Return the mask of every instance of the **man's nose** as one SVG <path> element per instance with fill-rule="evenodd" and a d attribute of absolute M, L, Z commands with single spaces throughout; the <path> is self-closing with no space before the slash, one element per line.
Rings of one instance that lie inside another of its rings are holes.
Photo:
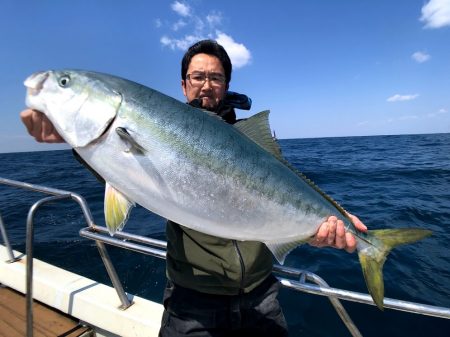
<path fill-rule="evenodd" d="M 205 82 L 203 84 L 202 89 L 211 89 L 212 87 L 209 77 L 206 77 Z"/>

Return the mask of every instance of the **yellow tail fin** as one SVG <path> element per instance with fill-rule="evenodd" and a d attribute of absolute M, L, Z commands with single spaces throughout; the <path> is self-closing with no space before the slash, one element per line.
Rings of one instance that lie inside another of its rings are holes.
<path fill-rule="evenodd" d="M 391 250 L 397 246 L 414 242 L 431 235 L 433 233 L 428 230 L 413 228 L 406 228 L 402 229 L 393 229 L 375 230 L 367 232 L 368 237 L 372 244 L 365 248 L 358 251 L 359 258 L 368 290 L 378 308 L 383 310 L 384 286 L 382 269 L 387 256 Z"/>

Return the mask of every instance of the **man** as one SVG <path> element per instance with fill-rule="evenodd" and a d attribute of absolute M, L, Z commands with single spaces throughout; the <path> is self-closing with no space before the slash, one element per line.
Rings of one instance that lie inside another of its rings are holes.
<path fill-rule="evenodd" d="M 167 251 L 167 272 L 168 282 L 164 296 L 164 312 L 159 336 L 287 336 L 287 326 L 277 299 L 279 284 L 272 274 L 272 255 L 265 245 L 259 242 L 240 242 L 203 234 L 168 221 L 166 226 L 168 244 Z M 223 47 L 211 40 L 203 40 L 191 46 L 182 59 L 181 76 L 181 86 L 188 103 L 196 107 L 217 113 L 226 122 L 232 124 L 236 122 L 235 108 L 250 109 L 250 101 L 246 96 L 228 92 L 232 69 L 230 59 Z M 334 216 L 330 216 L 320 227 L 310 244 L 319 247 L 329 246 L 353 252 L 357 244 L 354 237 L 345 231 L 343 223 Z M 39 142 L 63 142 L 46 117 L 38 111 L 26 110 L 21 113 L 21 117 L 29 132 Z M 365 231 L 365 227 L 357 218 L 352 216 L 357 229 Z"/>

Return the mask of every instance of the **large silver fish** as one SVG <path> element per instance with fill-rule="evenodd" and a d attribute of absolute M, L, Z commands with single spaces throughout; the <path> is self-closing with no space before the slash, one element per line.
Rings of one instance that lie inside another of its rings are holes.
<path fill-rule="evenodd" d="M 392 229 L 372 231 L 365 234 L 357 231 L 346 213 L 341 207 L 283 159 L 278 146 L 271 136 L 267 111 L 233 125 L 226 124 L 217 116 L 189 106 L 154 90 L 133 82 L 109 75 L 83 71 L 64 70 L 37 72 L 24 81 L 27 88 L 27 105 L 45 113 L 60 134 L 90 166 L 106 180 L 105 203 L 106 223 L 111 233 L 122 228 L 134 203 L 138 203 L 149 210 L 189 228 L 216 236 L 239 240 L 251 240 L 264 242 L 281 264 L 293 248 L 309 239 L 328 216 L 335 215 L 344 221 L 347 230 L 356 236 L 358 253 L 368 289 L 378 307 L 382 309 L 384 293 L 382 266 L 390 250 L 397 245 L 416 241 L 432 233 L 422 229 Z"/>

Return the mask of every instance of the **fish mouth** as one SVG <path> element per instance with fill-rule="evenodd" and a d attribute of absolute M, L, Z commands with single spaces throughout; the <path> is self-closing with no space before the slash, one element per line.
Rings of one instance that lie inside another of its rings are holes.
<path fill-rule="evenodd" d="M 34 73 L 27 78 L 24 82 L 24 84 L 27 89 L 28 96 L 29 95 L 34 96 L 39 94 L 39 93 L 43 87 L 44 83 L 48 77 L 49 77 L 50 73 L 49 71 L 41 71 L 43 72 L 38 72 Z"/>

